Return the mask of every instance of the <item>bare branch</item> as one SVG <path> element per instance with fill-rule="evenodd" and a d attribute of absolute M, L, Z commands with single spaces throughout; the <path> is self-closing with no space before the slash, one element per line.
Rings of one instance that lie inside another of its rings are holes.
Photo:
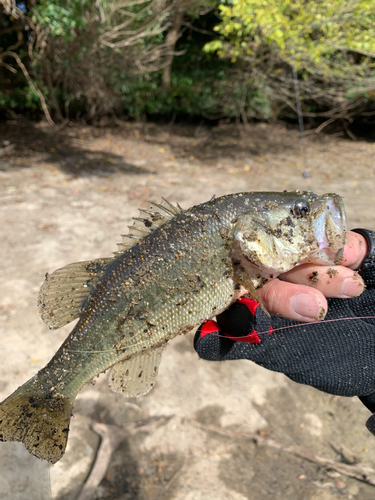
<path fill-rule="evenodd" d="M 54 122 L 51 117 L 44 97 L 41 91 L 36 86 L 30 76 L 25 66 L 18 55 L 18 54 L 7 50 L 4 54 L 5 55 L 13 57 L 22 71 L 29 85 L 35 93 L 37 93 L 41 102 L 42 108 L 47 120 L 50 125 L 54 125 Z"/>
<path fill-rule="evenodd" d="M 17 5 L 16 0 L 0 0 L 0 5 L 3 5 L 6 14 L 14 18 L 15 19 L 22 19 L 25 17 L 23 11 L 17 7 Z"/>
<path fill-rule="evenodd" d="M 111 30 L 105 32 L 99 37 L 98 44 L 102 44 L 108 47 L 113 48 L 128 47 L 137 44 L 140 39 L 157 35 L 168 29 L 171 24 L 167 21 L 163 22 L 166 14 L 171 8 L 171 4 L 158 11 L 158 2 L 155 0 L 150 2 L 148 1 L 137 2 L 140 4 L 146 4 L 142 10 L 136 14 L 128 11 L 124 12 L 128 18 L 121 23 L 111 28 Z M 134 22 L 134 17 L 142 15 L 149 10 L 152 10 L 154 7 L 157 13 L 140 27 L 127 30 L 124 29 L 128 27 Z M 111 16 L 114 17 L 114 11 Z M 158 26 L 159 21 L 161 24 Z"/>

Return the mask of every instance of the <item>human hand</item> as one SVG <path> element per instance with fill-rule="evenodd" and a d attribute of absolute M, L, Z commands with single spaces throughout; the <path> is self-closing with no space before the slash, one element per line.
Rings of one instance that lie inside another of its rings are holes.
<path fill-rule="evenodd" d="M 290 302 L 293 296 L 293 289 L 297 293 L 314 293 L 320 299 L 325 293 L 328 297 L 328 313 L 324 322 L 302 323 L 275 316 L 268 318 L 255 300 L 243 298 L 217 317 L 217 322 L 207 322 L 198 329 L 194 343 L 195 349 L 201 358 L 219 361 L 225 360 L 248 359 L 271 370 L 282 372 L 296 382 L 309 385 L 328 393 L 344 396 L 359 396 L 361 400 L 373 414 L 367 421 L 367 428 L 375 435 L 375 244 L 374 233 L 364 230 L 365 236 L 350 232 L 344 254 L 344 266 L 336 266 L 329 268 L 340 271 L 336 276 L 323 266 L 310 266 L 288 273 L 288 281 L 270 285 L 281 290 L 279 295 L 270 289 L 275 298 L 274 307 L 270 307 L 271 300 L 265 300 L 265 306 L 273 311 L 287 309 L 288 305 L 282 304 L 283 284 L 287 285 L 285 300 Z M 363 281 L 367 287 L 361 295 L 344 300 L 335 297 L 349 296 L 342 292 L 343 279 L 358 280 L 359 293 L 363 290 Z M 318 276 L 325 277 L 312 288 L 297 283 L 306 281 L 314 270 L 318 270 Z M 356 278 L 352 270 L 361 265 L 361 278 Z M 266 293 L 261 299 L 268 298 Z"/>
<path fill-rule="evenodd" d="M 324 318 L 328 306 L 326 298 L 350 298 L 361 294 L 364 289 L 363 279 L 354 270 L 359 268 L 368 251 L 368 245 L 364 236 L 350 230 L 347 235 L 348 241 L 344 249 L 343 262 L 338 266 L 321 266 L 314 264 L 305 264 L 297 267 L 275 279 L 271 280 L 263 287 L 257 290 L 259 297 L 268 311 L 272 314 L 299 321 L 312 321 Z"/>

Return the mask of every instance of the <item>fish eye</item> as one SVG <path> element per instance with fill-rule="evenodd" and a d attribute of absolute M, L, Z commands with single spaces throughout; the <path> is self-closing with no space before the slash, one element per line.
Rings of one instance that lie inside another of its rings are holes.
<path fill-rule="evenodd" d="M 296 202 L 292 210 L 293 214 L 298 216 L 305 217 L 309 212 L 309 206 L 308 202 L 304 200 L 301 200 Z"/>

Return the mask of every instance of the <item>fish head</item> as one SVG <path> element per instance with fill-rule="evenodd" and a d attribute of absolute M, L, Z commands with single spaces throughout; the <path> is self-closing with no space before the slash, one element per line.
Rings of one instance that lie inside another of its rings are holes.
<path fill-rule="evenodd" d="M 325 265 L 339 264 L 343 256 L 343 249 L 346 242 L 346 220 L 344 207 L 341 197 L 335 194 L 316 195 L 310 192 L 293 191 L 281 193 L 264 193 L 256 206 L 247 212 L 242 213 L 238 218 L 235 226 L 234 235 L 236 254 L 240 254 L 243 260 L 259 269 L 264 274 L 276 275 L 286 272 L 299 265 L 307 262 Z"/>

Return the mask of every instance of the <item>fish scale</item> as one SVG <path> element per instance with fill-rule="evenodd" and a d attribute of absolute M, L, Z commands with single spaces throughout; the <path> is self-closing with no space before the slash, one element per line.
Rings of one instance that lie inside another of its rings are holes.
<path fill-rule="evenodd" d="M 42 318 L 54 329 L 79 317 L 79 321 L 49 363 L 36 375 L 0 404 L 0 440 L 22 440 L 29 451 L 40 458 L 55 462 L 61 458 L 65 450 L 74 399 L 84 384 L 100 373 L 111 367 L 110 385 L 113 390 L 132 396 L 143 395 L 153 387 L 163 349 L 168 341 L 179 334 L 183 334 L 223 311 L 240 296 L 248 292 L 257 300 L 256 287 L 303 262 L 336 263 L 340 261 L 345 240 L 345 216 L 341 199 L 336 195 L 317 196 L 312 193 L 295 191 L 282 193 L 241 193 L 222 197 L 184 211 L 164 200 L 164 205 L 151 203 L 151 210 L 141 210 L 142 217 L 136 218 L 128 236 L 124 237 L 115 258 L 72 264 L 47 276 L 40 293 L 39 304 Z"/>

